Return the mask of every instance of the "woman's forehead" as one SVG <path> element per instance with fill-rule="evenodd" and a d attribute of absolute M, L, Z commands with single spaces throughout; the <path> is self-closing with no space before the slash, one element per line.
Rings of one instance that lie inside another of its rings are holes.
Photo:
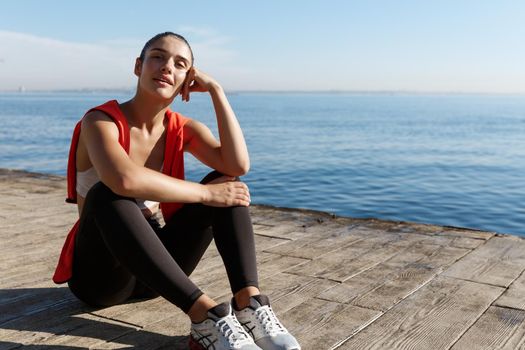
<path fill-rule="evenodd" d="M 173 55 L 179 55 L 191 60 L 191 52 L 187 44 L 183 41 L 175 37 L 171 36 L 166 36 L 156 40 L 148 49 L 148 51 L 159 49 L 162 51 L 167 52 Z"/>

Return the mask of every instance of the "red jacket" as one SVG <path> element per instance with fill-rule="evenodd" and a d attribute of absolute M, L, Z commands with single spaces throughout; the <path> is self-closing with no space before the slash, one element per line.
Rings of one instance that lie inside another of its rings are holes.
<path fill-rule="evenodd" d="M 169 120 L 166 134 L 165 151 L 163 167 L 163 173 L 176 178 L 184 179 L 183 136 L 183 127 L 190 119 L 168 109 L 165 116 Z M 78 219 L 68 234 L 62 249 L 60 257 L 53 277 L 53 281 L 58 284 L 67 282 L 72 276 L 75 237 L 78 231 L 79 221 Z M 128 154 L 129 152 L 130 136 L 128 123 L 119 106 L 116 99 L 89 110 L 86 114 L 95 110 L 101 111 L 108 115 L 114 121 L 118 128 L 119 132 L 119 143 Z M 79 121 L 75 127 L 70 148 L 67 171 L 67 195 L 66 202 L 71 203 L 77 203 L 76 182 L 76 155 L 81 129 L 81 121 Z M 160 203 L 161 210 L 166 221 L 183 205 L 179 203 Z"/>

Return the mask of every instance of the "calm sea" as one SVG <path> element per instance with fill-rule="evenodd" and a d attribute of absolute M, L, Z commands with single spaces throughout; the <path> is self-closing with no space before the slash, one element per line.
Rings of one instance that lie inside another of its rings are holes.
<path fill-rule="evenodd" d="M 280 206 L 310 208 L 347 216 L 413 221 L 472 228 L 525 235 L 525 96 L 302 93 L 231 93 L 229 97 L 244 130 L 251 156 L 252 168 L 244 180 L 250 185 L 253 202 Z M 110 99 L 124 101 L 131 96 L 125 93 L 69 93 L 0 93 L 0 167 L 64 175 L 71 132 L 75 123 L 87 109 Z M 216 135 L 215 119 L 209 97 L 193 95 L 190 104 L 175 103 L 172 108 L 211 126 Z M 186 159 L 187 178 L 198 181 L 208 171 L 189 155 Z"/>

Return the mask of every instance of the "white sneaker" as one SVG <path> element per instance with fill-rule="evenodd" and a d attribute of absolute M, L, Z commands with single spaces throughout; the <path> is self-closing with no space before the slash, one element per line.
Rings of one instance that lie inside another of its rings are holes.
<path fill-rule="evenodd" d="M 254 342 L 253 340 L 246 332 L 240 324 L 233 313 L 230 304 L 224 303 L 216 306 L 208 311 L 208 318 L 200 323 L 191 323 L 189 346 L 191 350 L 261 350 Z"/>
<path fill-rule="evenodd" d="M 286 328 L 282 325 L 274 313 L 270 305 L 268 297 L 264 295 L 257 295 L 250 297 L 250 306 L 238 311 L 234 309 L 234 313 L 241 324 L 252 337 L 257 345 L 264 350 L 300 350 L 301 348 L 294 336 L 290 334 Z M 231 304 L 235 306 L 235 300 L 233 299 Z"/>

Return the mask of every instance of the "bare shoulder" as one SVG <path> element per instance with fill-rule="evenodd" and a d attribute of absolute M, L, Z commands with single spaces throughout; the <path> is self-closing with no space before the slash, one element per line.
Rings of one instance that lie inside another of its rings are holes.
<path fill-rule="evenodd" d="M 82 120 L 80 137 L 76 157 L 77 169 L 81 171 L 87 170 L 93 166 L 88 153 L 88 148 L 99 147 L 103 142 L 103 140 L 107 140 L 110 142 L 116 142 L 118 139 L 118 129 L 109 116 L 102 112 L 97 110 L 87 113 Z"/>
<path fill-rule="evenodd" d="M 101 124 L 105 125 L 104 121 L 105 122 L 109 122 L 113 124 L 114 124 L 112 120 L 108 115 L 101 111 L 95 110 L 88 113 L 83 117 L 82 122 L 82 126 L 92 126 L 96 124 Z"/>
<path fill-rule="evenodd" d="M 92 134 L 93 132 L 98 133 L 102 133 L 118 137 L 118 129 L 116 125 L 110 117 L 106 114 L 101 111 L 94 110 L 86 114 L 82 120 L 82 128 L 81 126 L 82 133 Z"/>

